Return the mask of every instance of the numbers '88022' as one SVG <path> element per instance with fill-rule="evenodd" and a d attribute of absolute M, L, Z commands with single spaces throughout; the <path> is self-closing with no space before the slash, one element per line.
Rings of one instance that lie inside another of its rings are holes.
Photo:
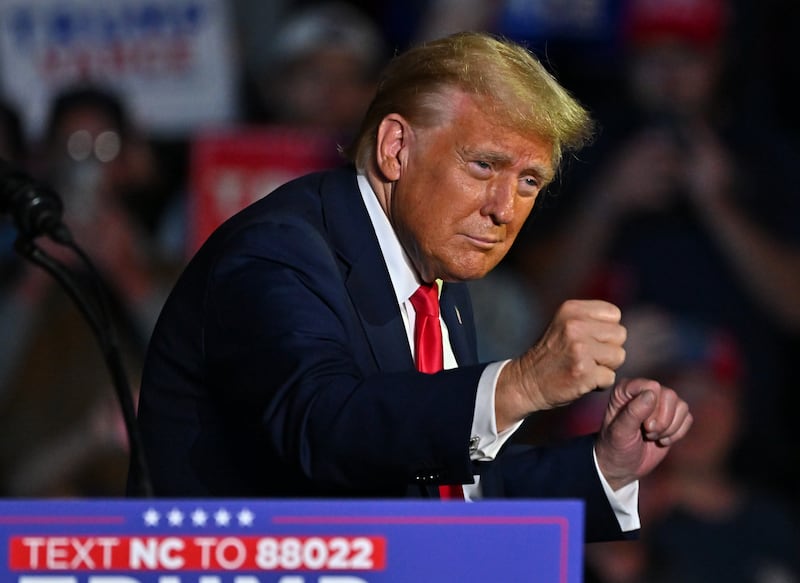
<path fill-rule="evenodd" d="M 265 570 L 370 570 L 383 569 L 385 565 L 385 541 L 382 537 L 310 536 L 261 537 L 256 544 L 255 564 L 259 568 Z"/>

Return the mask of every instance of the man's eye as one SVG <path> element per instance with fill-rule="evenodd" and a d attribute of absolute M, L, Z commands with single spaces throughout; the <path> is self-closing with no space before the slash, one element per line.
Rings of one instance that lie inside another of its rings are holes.
<path fill-rule="evenodd" d="M 479 172 L 484 173 L 490 172 L 492 168 L 491 163 L 479 160 L 472 162 L 473 167 Z"/>
<path fill-rule="evenodd" d="M 521 179 L 520 184 L 520 190 L 521 194 L 529 195 L 538 193 L 539 189 L 539 181 L 532 177 L 526 177 Z"/>

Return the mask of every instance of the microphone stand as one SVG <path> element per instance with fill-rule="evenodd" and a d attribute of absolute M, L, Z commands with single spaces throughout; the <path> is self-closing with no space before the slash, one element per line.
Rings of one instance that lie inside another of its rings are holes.
<path fill-rule="evenodd" d="M 132 395 L 117 344 L 102 282 L 93 263 L 85 252 L 76 244 L 66 227 L 60 225 L 50 233 L 51 239 L 75 252 L 85 264 L 94 283 L 95 302 L 90 301 L 77 281 L 73 273 L 63 264 L 50 255 L 34 242 L 33 237 L 22 231 L 15 243 L 15 248 L 19 254 L 44 269 L 60 283 L 77 306 L 91 327 L 99 344 L 107 367 L 110 373 L 123 416 L 128 438 L 131 461 L 136 467 L 136 482 L 129 485 L 133 495 L 140 497 L 153 497 L 149 471 L 144 455 L 143 447 L 137 425 Z"/>

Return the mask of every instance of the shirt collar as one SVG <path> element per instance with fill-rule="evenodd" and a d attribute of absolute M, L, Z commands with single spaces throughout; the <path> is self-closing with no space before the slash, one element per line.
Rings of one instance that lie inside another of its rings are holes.
<path fill-rule="evenodd" d="M 380 248 L 386 264 L 398 304 L 407 301 L 420 285 L 419 281 L 409 259 L 383 209 L 380 205 L 376 194 L 365 176 L 359 173 L 357 179 L 360 192 L 379 242 Z"/>

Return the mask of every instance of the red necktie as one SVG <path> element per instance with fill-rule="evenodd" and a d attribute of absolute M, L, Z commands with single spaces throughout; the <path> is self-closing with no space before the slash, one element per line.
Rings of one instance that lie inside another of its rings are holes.
<path fill-rule="evenodd" d="M 418 371 L 426 373 L 434 373 L 443 369 L 443 353 L 442 334 L 439 317 L 438 286 L 435 282 L 429 285 L 421 285 L 410 298 L 416 314 L 414 335 L 415 345 L 415 358 Z M 464 500 L 462 485 L 439 485 L 440 498 L 444 500 Z"/>

